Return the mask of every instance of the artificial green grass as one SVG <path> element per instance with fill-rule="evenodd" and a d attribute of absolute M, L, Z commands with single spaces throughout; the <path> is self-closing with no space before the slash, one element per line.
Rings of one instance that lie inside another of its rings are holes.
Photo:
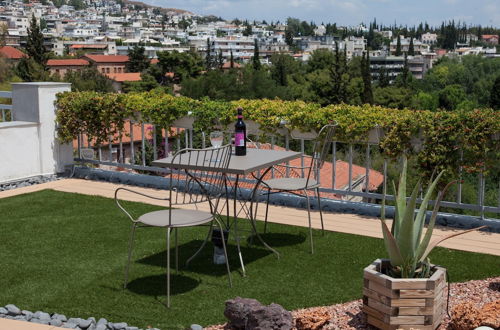
<path fill-rule="evenodd" d="M 23 309 L 65 314 L 69 317 L 105 317 L 111 322 L 124 322 L 143 328 L 150 326 L 165 329 L 183 329 L 194 323 L 206 325 L 224 322 L 224 301 L 238 296 L 255 298 L 266 304 L 276 302 L 290 310 L 305 307 L 334 304 L 361 298 L 363 269 L 375 259 L 386 256 L 382 240 L 354 235 L 327 232 L 323 237 L 318 230 L 314 232 L 315 254 L 310 254 L 306 228 L 271 224 L 265 240 L 282 254 L 280 259 L 260 246 L 243 244 L 243 255 L 247 269 L 247 277 L 241 277 L 234 241 L 230 240 L 229 254 L 233 278 L 233 289 L 229 288 L 224 265 L 218 266 L 212 264 L 213 245 L 209 244 L 187 269 L 183 263 L 199 247 L 207 232 L 207 227 L 187 228 L 179 230 L 181 273 L 172 277 L 172 306 L 169 310 L 162 304 L 166 301 L 165 252 L 165 230 L 157 228 L 140 229 L 137 233 L 129 286 L 123 290 L 123 277 L 126 258 L 130 222 L 118 209 L 112 199 L 46 190 L 40 192 L 0 199 L 0 305 L 12 303 Z M 462 281 L 499 275 L 500 257 L 438 248 L 431 255 L 431 261 L 448 268 L 451 281 Z M 129 202 L 129 206 L 138 214 L 160 208 L 155 206 Z"/>

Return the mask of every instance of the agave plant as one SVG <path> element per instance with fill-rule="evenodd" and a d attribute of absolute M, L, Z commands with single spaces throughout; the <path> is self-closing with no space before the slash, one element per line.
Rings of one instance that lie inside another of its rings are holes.
<path fill-rule="evenodd" d="M 438 195 L 425 235 L 423 233 L 428 204 L 434 190 L 444 171 L 438 174 L 436 178 L 429 185 L 416 215 L 415 210 L 417 200 L 417 196 L 421 187 L 421 180 L 416 184 L 408 201 L 406 194 L 407 164 L 407 157 L 403 158 L 403 169 L 401 173 L 397 193 L 394 182 L 393 186 L 396 198 L 395 203 L 395 214 L 391 229 L 390 231 L 385 220 L 385 198 L 386 192 L 384 186 L 384 199 L 382 204 L 381 221 L 384 240 L 392 268 L 390 271 L 390 276 L 404 278 L 429 277 L 431 269 L 428 257 L 429 253 L 441 242 L 452 237 L 460 235 L 483 227 L 476 228 L 469 230 L 451 234 L 437 239 L 431 242 L 432 233 L 435 225 L 435 222 L 441 201 L 446 191 L 454 182 L 449 183 Z"/>

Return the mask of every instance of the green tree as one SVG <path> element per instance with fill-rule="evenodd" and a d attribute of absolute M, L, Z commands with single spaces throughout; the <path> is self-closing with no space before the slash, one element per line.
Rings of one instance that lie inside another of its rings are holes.
<path fill-rule="evenodd" d="M 142 46 L 135 45 L 133 48 L 128 50 L 129 61 L 127 63 L 126 67 L 128 72 L 142 72 L 148 68 L 150 64 L 150 60 L 145 53 L 145 48 Z"/>
<path fill-rule="evenodd" d="M 28 27 L 27 33 L 28 33 L 26 41 L 26 52 L 28 56 L 45 69 L 46 64 L 49 57 L 49 53 L 44 45 L 44 38 L 36 19 L 34 15 L 32 15 L 29 28 Z"/>
<path fill-rule="evenodd" d="M 363 71 L 362 75 L 363 81 L 363 93 L 362 97 L 363 103 L 368 104 L 373 104 L 373 96 L 371 80 L 372 80 L 371 76 L 370 67 L 370 59 L 369 52 L 366 52 L 363 56 Z"/>
<path fill-rule="evenodd" d="M 438 93 L 439 105 L 440 108 L 448 110 L 455 110 L 459 104 L 466 100 L 467 97 L 463 87 L 457 84 L 447 86 Z"/>
<path fill-rule="evenodd" d="M 132 92 L 144 92 L 152 90 L 159 87 L 159 85 L 155 78 L 150 74 L 146 73 L 142 73 L 141 76 L 141 81 L 128 82 L 124 82 L 122 87 L 123 91 L 127 93 Z"/>
<path fill-rule="evenodd" d="M 335 58 L 334 53 L 327 49 L 318 49 L 313 51 L 307 65 L 307 71 L 312 72 L 318 70 L 329 69 L 335 65 Z"/>
<path fill-rule="evenodd" d="M 8 26 L 5 24 L 0 24 L 0 47 L 4 47 L 6 43 L 6 38 L 8 34 Z"/>
<path fill-rule="evenodd" d="M 260 70 L 261 68 L 260 56 L 259 52 L 259 48 L 257 39 L 254 39 L 254 55 L 252 59 L 252 63 L 254 70 Z"/>
<path fill-rule="evenodd" d="M 253 34 L 252 27 L 252 26 L 247 22 L 245 26 L 245 28 L 242 33 L 245 36 L 251 36 Z"/>
<path fill-rule="evenodd" d="M 378 71 L 378 87 L 385 87 L 389 86 L 390 82 L 390 78 L 388 72 L 385 68 L 384 66 L 381 66 Z"/>
<path fill-rule="evenodd" d="M 73 91 L 87 91 L 110 92 L 114 92 L 111 80 L 99 73 L 95 67 L 91 67 L 78 71 L 70 71 L 64 76 L 64 81 L 69 82 L 73 85 L 71 85 Z"/>
<path fill-rule="evenodd" d="M 233 52 L 231 48 L 230 53 L 230 68 L 233 69 L 234 67 L 234 61 Z"/>
<path fill-rule="evenodd" d="M 36 62 L 33 58 L 23 57 L 18 63 L 15 69 L 15 74 L 19 77 L 24 81 L 30 82 L 37 81 L 51 81 L 50 74 L 45 67 Z"/>
<path fill-rule="evenodd" d="M 288 86 L 288 79 L 289 75 L 293 74 L 299 71 L 300 65 L 293 57 L 287 54 L 274 54 L 271 58 L 272 65 L 270 69 L 271 73 L 271 77 L 276 81 L 278 85 L 284 86 Z"/>
<path fill-rule="evenodd" d="M 408 55 L 413 56 L 415 55 L 414 44 L 414 42 L 413 37 L 411 37 L 409 45 Z"/>
<path fill-rule="evenodd" d="M 210 38 L 207 38 L 206 52 L 205 61 L 205 66 L 206 70 L 211 70 L 213 67 L 213 61 L 212 56 L 211 43 Z"/>
<path fill-rule="evenodd" d="M 439 102 L 437 94 L 433 93 L 428 93 L 421 91 L 420 91 L 412 97 L 411 103 L 411 107 L 418 110 L 428 110 L 433 111 L 437 110 L 439 106 Z"/>
<path fill-rule="evenodd" d="M 498 110 L 500 110 L 500 74 L 495 80 L 491 90 L 490 97 L 490 104 L 491 108 Z"/>
<path fill-rule="evenodd" d="M 401 44 L 401 38 L 399 34 L 397 37 L 397 41 L 395 53 L 395 56 L 400 56 L 402 55 Z"/>
<path fill-rule="evenodd" d="M 374 99 L 374 104 L 386 107 L 393 108 L 402 109 L 411 106 L 411 90 L 404 88 L 393 86 L 388 87 L 382 88 L 379 87 L 374 89 L 373 97 Z"/>
<path fill-rule="evenodd" d="M 198 76 L 203 69 L 203 62 L 201 58 L 198 53 L 190 51 L 181 53 L 175 50 L 170 52 L 168 51 L 162 52 L 158 52 L 159 67 L 163 76 L 168 72 L 173 72 L 174 76 L 174 82 L 179 82 L 188 77 L 194 77 Z"/>
<path fill-rule="evenodd" d="M 400 74 L 397 78 L 396 81 L 396 85 L 406 88 L 408 85 L 410 78 L 411 74 L 409 70 L 409 67 L 408 62 L 407 55 L 405 52 L 404 57 L 404 63 L 403 68 Z"/>

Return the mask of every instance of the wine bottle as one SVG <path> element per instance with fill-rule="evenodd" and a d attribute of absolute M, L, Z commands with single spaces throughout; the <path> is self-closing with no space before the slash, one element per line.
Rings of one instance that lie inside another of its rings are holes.
<path fill-rule="evenodd" d="M 238 115 L 237 117 L 237 121 L 235 125 L 235 155 L 238 156 L 242 156 L 246 155 L 246 126 L 244 122 L 243 121 L 242 111 L 243 111 L 241 107 L 240 106 L 237 110 Z"/>

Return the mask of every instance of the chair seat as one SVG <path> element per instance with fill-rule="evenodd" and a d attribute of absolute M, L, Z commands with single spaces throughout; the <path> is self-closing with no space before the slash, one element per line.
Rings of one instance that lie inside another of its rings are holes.
<path fill-rule="evenodd" d="M 306 189 L 311 189 L 319 187 L 317 181 L 313 179 L 309 179 L 308 183 L 306 178 L 275 178 L 277 179 L 264 180 L 263 183 L 272 190 L 276 190 L 291 191 Z"/>
<path fill-rule="evenodd" d="M 194 210 L 176 209 L 172 209 L 171 220 L 170 227 L 180 227 L 193 226 L 203 224 L 208 222 L 213 219 L 213 215 L 209 212 Z M 138 218 L 138 221 L 146 225 L 158 227 L 169 227 L 169 210 L 161 210 L 144 214 Z"/>

